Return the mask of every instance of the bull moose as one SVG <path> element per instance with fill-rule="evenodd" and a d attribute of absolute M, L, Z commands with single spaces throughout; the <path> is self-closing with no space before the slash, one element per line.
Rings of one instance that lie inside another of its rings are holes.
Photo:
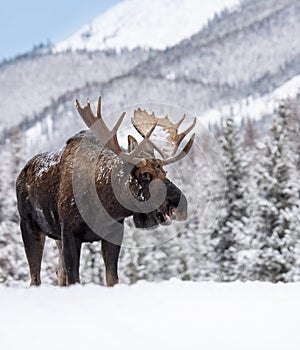
<path fill-rule="evenodd" d="M 196 123 L 196 118 L 188 129 L 179 134 L 178 129 L 185 116 L 176 123 L 172 123 L 168 117 L 157 118 L 154 113 L 150 114 L 140 108 L 134 111 L 134 115 L 131 120 L 134 127 L 143 138 L 140 143 L 132 136 L 128 135 L 128 151 L 123 151 L 118 141 L 117 133 L 126 113 L 121 115 L 114 127 L 110 130 L 103 120 L 101 113 L 101 97 L 99 97 L 97 115 L 93 115 L 89 101 L 83 108 L 76 99 L 76 107 L 84 122 L 90 130 L 82 131 L 69 139 L 61 150 L 55 152 L 36 155 L 25 166 L 17 178 L 16 187 L 18 207 L 22 237 L 31 274 L 31 285 L 41 285 L 40 272 L 45 239 L 46 235 L 56 240 L 59 253 L 59 259 L 57 275 L 59 285 L 70 285 L 79 282 L 79 270 L 81 246 L 83 242 L 101 241 L 102 254 L 106 271 L 106 284 L 111 287 L 118 282 L 117 266 L 124 229 L 123 224 L 125 218 L 132 216 L 136 227 L 147 228 L 169 224 L 174 220 L 182 221 L 187 219 L 187 201 L 185 196 L 167 177 L 163 166 L 173 163 L 184 157 L 192 149 L 195 133 L 180 151 L 179 146 L 186 135 L 192 130 Z M 167 132 L 169 144 L 173 145 L 173 152 L 168 154 L 154 143 L 150 138 L 154 131 L 159 126 Z M 163 192 L 163 186 L 165 190 L 163 198 L 147 207 L 147 203 Z"/>

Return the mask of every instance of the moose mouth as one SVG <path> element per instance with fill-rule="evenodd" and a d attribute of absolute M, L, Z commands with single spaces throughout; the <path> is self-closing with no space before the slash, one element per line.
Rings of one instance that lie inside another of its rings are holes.
<path fill-rule="evenodd" d="M 184 195 L 182 202 L 175 205 L 172 203 L 168 202 L 163 205 L 155 210 L 149 213 L 135 213 L 133 216 L 134 223 L 137 228 L 152 228 L 156 227 L 160 225 L 165 226 L 170 225 L 174 220 L 179 221 L 183 221 L 187 220 L 187 205 Z"/>
<path fill-rule="evenodd" d="M 135 225 L 138 228 L 153 228 L 160 225 L 165 225 L 163 226 L 169 225 L 173 222 L 172 221 L 176 219 L 175 208 L 171 207 L 166 210 L 157 209 L 152 212 L 147 214 L 145 213 L 136 213 L 133 217 Z"/>
<path fill-rule="evenodd" d="M 166 226 L 171 224 L 173 220 L 176 220 L 176 210 L 171 205 L 166 211 L 160 210 L 156 210 L 154 216 L 157 223 L 157 225 L 162 225 Z"/>

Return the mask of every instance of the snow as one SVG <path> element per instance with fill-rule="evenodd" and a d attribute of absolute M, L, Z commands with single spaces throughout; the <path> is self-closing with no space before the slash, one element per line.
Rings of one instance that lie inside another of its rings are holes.
<path fill-rule="evenodd" d="M 299 322 L 300 318 L 300 284 L 274 284 L 254 282 L 250 283 L 225 283 L 221 284 L 209 282 L 186 282 L 172 280 L 160 283 L 140 282 L 132 286 L 120 285 L 110 288 L 95 285 L 77 286 L 66 288 L 44 286 L 37 288 L 14 287 L 9 288 L 0 286 L 0 295 L 1 325 L 0 330 L 1 348 L 10 350 L 19 349 L 27 350 L 42 349 L 112 349 L 150 349 L 175 349 L 259 350 L 298 350 L 300 346 Z"/>
<path fill-rule="evenodd" d="M 230 8 L 238 6 L 239 0 L 213 0 L 209 1 L 189 0 L 127 0 L 120 3 L 113 7 L 103 14 L 95 18 L 91 23 L 86 25 L 68 39 L 57 44 L 54 51 L 63 51 L 67 49 L 86 49 L 91 51 L 102 49 L 115 49 L 118 51 L 125 47 L 131 50 L 137 47 L 150 48 L 162 50 L 174 45 L 200 31 L 215 14 L 220 12 L 225 8 Z"/>
<path fill-rule="evenodd" d="M 37 172 L 37 177 L 39 177 L 43 176 L 44 173 L 48 172 L 51 168 L 55 167 L 60 163 L 62 154 L 63 148 L 57 152 L 50 152 L 47 154 L 40 157 L 40 167 Z"/>

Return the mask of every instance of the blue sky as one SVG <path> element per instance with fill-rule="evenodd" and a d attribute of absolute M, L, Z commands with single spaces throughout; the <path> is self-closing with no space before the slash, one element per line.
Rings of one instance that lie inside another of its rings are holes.
<path fill-rule="evenodd" d="M 34 45 L 51 40 L 51 42 L 57 42 L 66 38 L 72 34 L 82 26 L 121 0 L 23 0 L 0 0 L 0 61 L 5 58 L 9 58 L 32 49 Z"/>

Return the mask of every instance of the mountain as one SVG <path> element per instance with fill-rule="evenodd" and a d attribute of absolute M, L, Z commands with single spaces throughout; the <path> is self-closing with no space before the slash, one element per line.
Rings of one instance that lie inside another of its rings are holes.
<path fill-rule="evenodd" d="M 69 38 L 60 43 L 55 46 L 55 51 L 64 51 L 69 48 L 73 50 L 84 49 L 91 51 L 98 50 L 115 49 L 119 51 L 124 48 L 131 50 L 138 47 L 164 50 L 168 47 L 174 46 L 184 39 L 188 38 L 201 30 L 203 26 L 217 14 L 226 8 L 230 8 L 238 4 L 239 0 L 213 0 L 209 1 L 187 0 L 126 0 L 118 4 L 103 14 L 97 17 L 90 23 L 86 25 Z"/>
<path fill-rule="evenodd" d="M 118 53 L 111 50 L 105 51 L 87 51 L 87 50 L 59 52 L 55 49 L 46 51 L 29 53 L 25 56 L 0 65 L 1 103 L 1 118 L 2 140 L 11 134 L 11 127 L 17 126 L 27 134 L 32 144 L 32 152 L 49 147 L 49 143 L 54 142 L 53 147 L 62 144 L 66 138 L 83 127 L 82 121 L 78 118 L 74 104 L 76 97 L 84 102 L 88 96 L 94 103 L 99 95 L 103 96 L 103 110 L 104 114 L 138 102 L 159 102 L 180 107 L 184 110 L 201 117 L 208 124 L 210 117 L 216 122 L 224 111 L 236 111 L 236 118 L 241 119 L 240 111 L 246 109 L 242 106 L 250 105 L 246 116 L 257 114 L 257 110 L 251 111 L 251 102 L 273 100 L 269 104 L 274 109 L 279 99 L 297 91 L 297 78 L 292 90 L 279 88 L 300 74 L 300 2 L 293 0 L 243 0 L 239 6 L 215 16 L 196 34 L 174 46 L 163 50 L 125 49 Z M 120 3 L 121 8 L 129 6 L 134 0 Z M 39 133 L 44 134 L 45 143 L 40 142 Z M 176 14 L 179 9 L 170 7 L 169 16 L 172 16 L 171 8 Z M 266 112 L 258 112 L 259 116 L 263 116 Z M 257 106 L 262 106 L 261 102 L 255 102 Z M 277 93 L 285 90 L 283 96 Z M 51 134 L 53 141 L 48 141 Z M 273 112 L 269 109 L 267 115 Z"/>
<path fill-rule="evenodd" d="M 20 123 L 25 119 L 30 120 L 40 113 L 47 106 L 51 105 L 52 101 L 56 101 L 67 92 L 72 91 L 76 91 L 84 87 L 85 85 L 108 81 L 112 79 L 116 76 L 127 74 L 137 64 L 148 58 L 153 53 L 136 50 L 131 52 L 125 52 L 121 55 L 111 52 L 67 52 L 56 54 L 49 52 L 41 54 L 35 52 L 29 53 L 25 56 L 0 65 L 1 100 L 0 105 L 1 112 L 0 127 L 2 122 L 7 127 L 16 125 Z"/>

